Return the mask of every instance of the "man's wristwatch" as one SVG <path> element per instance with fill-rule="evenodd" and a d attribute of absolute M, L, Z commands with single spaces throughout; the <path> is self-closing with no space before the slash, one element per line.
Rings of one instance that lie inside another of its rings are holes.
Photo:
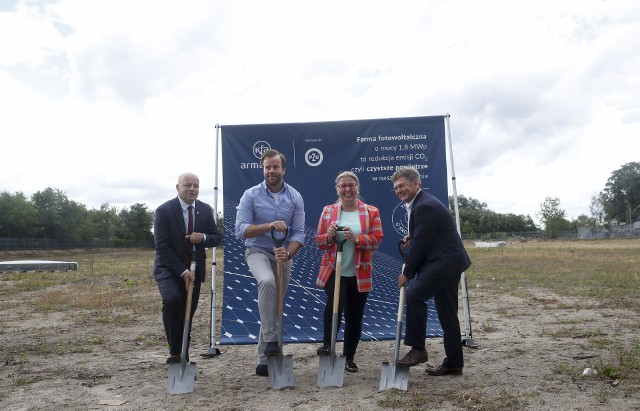
<path fill-rule="evenodd" d="M 291 260 L 292 257 L 290 253 L 288 252 L 287 251 L 288 260 Z"/>

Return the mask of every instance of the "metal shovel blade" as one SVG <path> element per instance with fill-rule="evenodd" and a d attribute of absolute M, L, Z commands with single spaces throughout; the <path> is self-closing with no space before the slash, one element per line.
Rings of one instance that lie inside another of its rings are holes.
<path fill-rule="evenodd" d="M 394 388 L 404 391 L 407 391 L 408 387 L 409 367 L 390 363 L 386 361 L 382 363 L 379 391 Z"/>
<path fill-rule="evenodd" d="M 177 363 L 173 364 L 169 364 L 169 370 L 167 386 L 167 390 L 169 394 L 181 394 L 193 392 L 194 388 L 196 373 L 196 363 L 186 363 L 183 370 L 182 368 L 182 364 Z"/>
<path fill-rule="evenodd" d="M 332 386 L 339 387 L 343 387 L 344 376 L 344 372 L 346 364 L 346 355 L 339 356 L 332 355 L 328 356 L 319 356 L 319 369 L 317 377 L 317 383 L 319 387 L 328 387 Z"/>
<path fill-rule="evenodd" d="M 287 355 L 285 356 L 279 355 L 277 356 L 273 356 L 267 357 L 268 366 L 269 386 L 273 389 L 280 389 L 286 387 L 294 387 L 293 364 L 293 359 L 292 355 Z"/>
<path fill-rule="evenodd" d="M 191 310 L 193 290 L 194 284 L 192 280 L 187 287 L 187 297 L 185 307 L 185 317 L 182 340 L 181 357 L 180 363 L 175 363 L 169 364 L 169 369 L 167 387 L 168 394 L 180 394 L 193 392 L 196 373 L 196 363 L 187 362 L 188 349 L 187 349 L 191 323 Z M 195 272 L 196 266 L 195 261 L 191 261 L 190 271 Z"/>

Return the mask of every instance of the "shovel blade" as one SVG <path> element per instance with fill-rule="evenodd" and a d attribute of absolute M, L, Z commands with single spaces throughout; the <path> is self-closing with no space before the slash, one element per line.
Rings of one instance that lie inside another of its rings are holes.
<path fill-rule="evenodd" d="M 169 364 L 169 370 L 167 386 L 167 390 L 169 394 L 181 394 L 193 392 L 194 388 L 196 372 L 196 363 L 187 363 L 184 368 L 184 370 L 182 370 L 181 364 Z"/>
<path fill-rule="evenodd" d="M 317 378 L 317 383 L 319 387 L 328 387 L 332 386 L 337 387 L 342 387 L 344 379 L 344 372 L 346 364 L 346 356 L 339 356 L 331 355 L 329 356 L 319 356 L 319 368 Z"/>
<path fill-rule="evenodd" d="M 394 388 L 407 392 L 409 372 L 409 367 L 390 363 L 386 361 L 382 363 L 379 391 Z"/>
<path fill-rule="evenodd" d="M 291 355 L 284 356 L 280 355 L 278 356 L 273 356 L 267 357 L 268 366 L 269 386 L 273 389 L 280 389 L 286 387 L 294 387 L 293 364 L 293 359 Z"/>

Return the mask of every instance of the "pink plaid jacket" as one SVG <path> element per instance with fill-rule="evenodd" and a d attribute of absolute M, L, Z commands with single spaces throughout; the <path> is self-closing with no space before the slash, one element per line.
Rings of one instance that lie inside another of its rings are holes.
<path fill-rule="evenodd" d="M 355 257 L 356 275 L 359 292 L 368 292 L 372 290 L 372 252 L 378 248 L 383 237 L 382 227 L 379 210 L 375 207 L 358 200 L 359 215 L 362 232 L 359 236 L 359 245 L 355 247 Z M 340 201 L 334 204 L 325 206 L 321 215 L 314 240 L 318 248 L 325 251 L 322 259 L 316 284 L 323 288 L 335 268 L 337 249 L 335 243 L 327 244 L 327 229 L 333 223 L 339 220 L 341 208 Z"/>

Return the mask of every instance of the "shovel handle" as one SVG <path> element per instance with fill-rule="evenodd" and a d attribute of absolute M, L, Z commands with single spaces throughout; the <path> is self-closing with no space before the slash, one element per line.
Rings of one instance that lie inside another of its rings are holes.
<path fill-rule="evenodd" d="M 284 312 L 283 303 L 284 298 L 283 285 L 283 270 L 281 261 L 277 259 L 276 263 L 277 279 L 276 277 L 277 286 L 277 313 L 278 315 L 277 324 L 278 344 L 280 349 L 280 353 L 282 353 L 283 337 L 283 310 Z M 275 244 L 276 248 L 282 247 L 288 235 L 288 228 L 285 228 L 284 235 L 281 237 L 276 237 L 276 232 L 275 227 L 271 226 L 271 236 Z"/>
<path fill-rule="evenodd" d="M 339 306 L 341 278 L 341 272 L 342 252 L 337 252 L 335 274 L 334 283 L 333 310 L 333 314 L 337 314 L 339 310 Z"/>
<path fill-rule="evenodd" d="M 278 300 L 277 313 L 277 331 L 278 345 L 280 350 L 280 354 L 282 354 L 283 342 L 283 332 L 284 328 L 283 319 L 283 303 L 284 299 L 283 284 L 283 271 L 282 262 L 279 260 L 276 261 L 277 279 L 276 277 L 277 285 L 277 296 Z"/>
<path fill-rule="evenodd" d="M 277 281 L 278 311 L 278 315 L 283 314 L 283 273 L 282 262 L 279 260 L 276 261 L 277 276 L 276 281 Z"/>
<path fill-rule="evenodd" d="M 405 285 L 400 287 L 399 296 L 398 314 L 397 321 L 401 324 L 403 317 L 404 306 L 405 294 Z M 401 255 L 403 260 L 402 269 L 401 273 L 404 273 L 404 271 L 408 255 L 403 249 L 403 245 L 405 244 L 405 240 L 401 238 L 398 242 L 398 250 Z"/>
<path fill-rule="evenodd" d="M 400 287 L 398 308 L 397 321 L 401 323 L 403 320 L 404 307 L 405 293 L 405 287 L 404 285 Z"/>
<path fill-rule="evenodd" d="M 185 321 L 189 321 L 191 317 L 191 312 L 192 298 L 194 285 L 194 281 L 190 281 L 188 286 L 187 289 L 187 299 L 185 311 Z M 191 263 L 190 271 L 194 273 L 195 273 L 196 263 L 197 262 L 193 261 Z"/>
<path fill-rule="evenodd" d="M 282 246 L 288 235 L 288 228 L 285 228 L 284 234 L 282 238 L 277 238 L 275 234 L 275 227 L 271 226 L 271 236 L 277 248 L 282 247 Z"/>
<path fill-rule="evenodd" d="M 347 239 L 338 240 L 336 234 L 336 241 L 337 250 L 335 268 L 335 279 L 333 307 L 333 312 L 334 314 L 338 313 L 339 307 L 340 288 L 342 256 L 343 246 L 346 243 Z M 336 231 L 344 231 L 344 227 L 338 226 Z"/>
<path fill-rule="evenodd" d="M 401 239 L 399 240 L 398 241 L 398 248 L 399 252 L 402 257 L 405 263 L 408 256 L 408 252 L 407 254 L 403 249 L 404 243 L 405 245 L 405 240 Z"/>

